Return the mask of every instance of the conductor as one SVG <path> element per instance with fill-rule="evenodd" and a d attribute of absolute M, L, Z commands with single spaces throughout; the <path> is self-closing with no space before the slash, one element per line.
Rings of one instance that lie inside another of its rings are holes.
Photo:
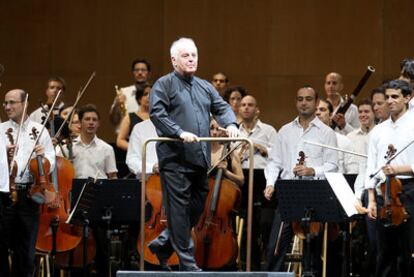
<path fill-rule="evenodd" d="M 197 47 L 191 38 L 181 38 L 172 43 L 170 50 L 171 59 L 174 71 L 158 79 L 154 85 L 150 97 L 150 118 L 156 128 L 157 134 L 161 137 L 181 138 L 181 142 L 159 142 L 156 147 L 159 164 L 164 206 L 166 211 L 168 226 L 157 238 L 149 243 L 150 250 L 157 255 L 161 266 L 164 270 L 170 270 L 166 262 L 174 250 L 179 258 L 180 271 L 201 271 L 194 260 L 194 244 L 191 237 L 191 229 L 197 222 L 203 211 L 208 190 L 207 175 L 207 170 L 210 165 L 211 154 L 210 145 L 206 142 L 199 142 L 198 137 L 209 137 L 209 123 L 210 113 L 214 116 L 219 125 L 225 127 L 229 137 L 237 137 L 239 133 L 236 122 L 236 118 L 231 108 L 222 98 L 209 82 L 194 76 L 197 69 L 198 57 Z"/>

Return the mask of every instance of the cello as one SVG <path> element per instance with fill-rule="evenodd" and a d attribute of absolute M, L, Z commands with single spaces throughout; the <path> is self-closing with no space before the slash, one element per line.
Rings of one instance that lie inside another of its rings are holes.
<path fill-rule="evenodd" d="M 154 174 L 147 179 L 146 183 L 142 182 L 142 185 L 146 185 L 146 197 L 148 202 L 151 206 L 151 217 L 146 221 L 144 229 L 145 236 L 144 249 L 144 255 L 145 261 L 151 264 L 155 265 L 159 265 L 159 261 L 156 255 L 152 253 L 148 247 L 148 244 L 158 236 L 167 226 L 167 222 L 163 207 L 162 206 L 162 195 L 160 177 L 158 174 Z M 168 261 L 168 266 L 179 265 L 178 255 L 174 252 L 171 256 Z M 139 235 L 137 242 L 137 248 L 140 255 L 142 255 L 140 246 L 141 244 Z"/>
<path fill-rule="evenodd" d="M 408 214 L 399 197 L 402 192 L 402 186 L 401 181 L 393 176 L 387 175 L 385 182 L 381 184 L 381 191 L 384 198 L 384 204 L 381 208 L 380 215 L 381 220 L 385 228 L 386 227 L 397 226 L 404 222 L 408 220 Z M 394 146 L 391 143 L 388 147 L 388 150 L 385 157 L 388 160 L 387 165 L 389 165 L 391 157 L 397 152 Z"/>
<path fill-rule="evenodd" d="M 238 253 L 238 247 L 236 235 L 233 229 L 232 214 L 238 211 L 241 203 L 241 193 L 239 187 L 233 182 L 227 179 L 222 179 L 223 175 L 223 168 L 218 168 L 215 179 L 209 178 L 209 190 L 203 214 L 201 216 L 198 223 L 193 230 L 193 235 L 195 247 L 195 258 L 199 266 L 206 269 L 218 269 L 228 265 L 235 264 Z M 228 151 L 227 144 L 224 148 L 221 156 L 224 157 Z"/>

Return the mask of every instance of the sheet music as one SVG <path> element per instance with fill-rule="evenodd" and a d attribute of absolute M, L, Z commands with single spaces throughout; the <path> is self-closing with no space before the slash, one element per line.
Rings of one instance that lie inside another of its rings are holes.
<path fill-rule="evenodd" d="M 358 213 L 354 205 L 358 200 L 342 173 L 325 172 L 325 176 L 337 198 L 349 218 L 350 217 Z"/>

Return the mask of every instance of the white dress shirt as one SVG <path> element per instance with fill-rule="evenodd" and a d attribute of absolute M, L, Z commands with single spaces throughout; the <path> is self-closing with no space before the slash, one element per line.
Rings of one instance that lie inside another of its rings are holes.
<path fill-rule="evenodd" d="M 366 132 L 360 128 L 353 131 L 346 136 L 351 140 L 355 152 L 362 154 L 367 154 L 368 150 L 368 146 L 369 134 L 371 132 Z M 365 187 L 364 185 L 367 167 L 367 158 L 362 157 L 358 156 L 354 156 L 355 159 L 359 166 L 358 171 L 358 175 L 356 179 L 354 184 L 354 188 L 355 194 L 358 199 L 361 199 Z"/>
<path fill-rule="evenodd" d="M 115 156 L 112 146 L 95 136 L 93 140 L 88 144 L 83 143 L 79 136 L 74 139 L 72 147 L 73 151 L 73 164 L 75 172 L 75 178 L 81 178 L 96 177 L 102 179 L 107 179 L 107 174 L 117 172 Z M 58 149 L 56 154 L 63 157 L 62 150 Z M 67 147 L 63 146 L 63 151 L 67 152 Z"/>
<path fill-rule="evenodd" d="M 5 138 L 4 136 L 0 136 L 0 192 L 9 192 L 9 167 L 7 158 L 6 143 Z"/>
<path fill-rule="evenodd" d="M 337 127 L 336 127 L 335 131 L 341 134 L 345 135 L 356 129 L 360 128 L 360 124 L 358 116 L 358 109 L 356 105 L 352 103 L 344 115 L 346 123 L 345 127 L 341 130 Z M 341 96 L 341 100 L 339 105 L 346 104 L 343 102 L 345 102 L 343 98 Z"/>
<path fill-rule="evenodd" d="M 150 138 L 158 137 L 156 132 L 155 127 L 150 119 L 147 119 L 135 125 L 130 135 L 129 140 L 127 153 L 126 158 L 126 163 L 131 172 L 135 174 L 138 179 L 141 179 L 142 167 L 142 148 L 145 141 Z M 147 144 L 146 155 L 146 174 L 151 174 L 154 164 L 158 163 L 155 147 L 156 142 L 151 142 Z"/>
<path fill-rule="evenodd" d="M 49 108 L 47 105 L 43 105 L 43 107 L 44 108 L 40 107 L 34 111 L 30 114 L 30 118 L 31 120 L 40 124 L 43 124 L 43 117 L 44 119 L 47 115 L 48 110 L 49 112 Z M 53 115 L 58 115 L 59 111 L 64 105 L 64 103 L 62 102 L 58 105 L 57 105 L 53 112 L 55 114 Z M 47 110 L 46 114 L 42 112 L 42 110 L 43 108 L 46 112 Z"/>
<path fill-rule="evenodd" d="M 351 154 L 338 151 L 338 172 L 345 174 L 357 174 L 359 170 L 359 166 L 357 160 L 355 156 Z M 353 145 L 351 141 L 347 136 L 337 133 L 336 133 L 338 148 L 350 151 L 355 152 Z"/>
<path fill-rule="evenodd" d="M 411 142 L 414 138 L 414 129 L 412 119 L 409 112 L 407 112 L 396 121 L 394 123 L 391 118 L 376 126 L 371 132 L 369 137 L 368 155 L 365 188 L 373 188 L 382 182 L 379 181 L 384 180 L 384 175 L 382 171 L 374 178 L 370 178 L 370 175 L 374 173 L 379 169 L 386 164 L 386 159 L 385 157 L 388 150 L 388 146 L 391 144 L 396 148 L 397 152 L 399 151 Z M 413 171 L 414 169 L 414 145 L 412 145 L 394 159 L 390 164 L 393 165 L 410 165 Z M 397 175 L 396 177 L 401 179 L 414 177 L 411 175 Z"/>
<path fill-rule="evenodd" d="M 33 152 L 35 140 L 33 140 L 31 134 L 34 127 L 39 133 L 43 127 L 38 123 L 33 121 L 29 118 L 22 125 L 20 137 L 18 143 L 18 147 L 16 157 L 15 159 L 17 163 L 18 169 L 17 174 L 15 180 L 16 183 L 33 183 L 33 178 L 31 173 L 30 173 L 28 161 L 31 153 L 33 159 L 37 155 Z M 38 143 L 44 147 L 45 156 L 48 160 L 50 164 L 50 172 L 52 172 L 55 166 L 55 153 L 53 145 L 47 129 L 45 129 L 41 135 Z M 16 143 L 17 133 L 19 129 L 19 125 L 15 122 L 11 120 L 9 120 L 0 124 L 0 131 L 6 140 L 9 146 L 10 142 L 6 135 L 6 131 L 10 128 L 12 129 L 13 142 Z M 21 176 L 22 171 L 25 173 Z M 25 169 L 27 166 L 27 170 Z"/>
<path fill-rule="evenodd" d="M 316 117 L 310 122 L 308 127 L 305 131 L 299 122 L 299 117 L 282 127 L 279 131 L 279 143 L 278 147 L 273 147 L 269 155 L 270 160 L 265 169 L 265 174 L 267 186 L 273 186 L 282 168 L 281 179 L 295 179 L 293 169 L 298 162 L 298 155 L 300 151 L 304 152 L 306 157 L 305 166 L 314 168 L 316 178 L 325 178 L 324 173 L 337 171 L 338 167 L 338 160 L 336 151 L 330 149 L 312 145 L 304 142 L 306 140 L 332 146 L 337 147 L 337 141 L 335 133 L 332 129 L 323 123 Z M 303 179 L 313 179 L 310 176 Z"/>
<path fill-rule="evenodd" d="M 255 143 L 259 144 L 263 146 L 267 149 L 267 153 L 269 153 L 272 147 L 277 147 L 278 139 L 278 135 L 275 129 L 270 125 L 263 123 L 259 120 L 257 120 L 256 124 L 253 129 L 249 133 L 249 131 L 245 129 L 243 123 L 241 123 L 239 128 L 241 137 L 249 138 Z M 269 157 L 263 157 L 257 150 L 254 155 L 254 168 L 259 169 L 264 169 L 268 163 Z M 242 157 L 242 168 L 249 168 L 248 150 Z"/>

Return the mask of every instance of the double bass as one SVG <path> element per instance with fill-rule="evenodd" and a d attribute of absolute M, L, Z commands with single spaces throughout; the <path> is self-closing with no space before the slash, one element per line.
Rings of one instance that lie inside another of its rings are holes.
<path fill-rule="evenodd" d="M 236 235 L 233 229 L 233 213 L 239 210 L 241 202 L 241 193 L 239 187 L 233 182 L 227 179 L 223 178 L 223 168 L 218 168 L 215 179 L 209 178 L 209 191 L 205 205 L 204 211 L 200 218 L 198 223 L 193 230 L 193 235 L 195 247 L 195 258 L 199 267 L 206 269 L 218 269 L 228 265 L 235 264 L 238 252 L 238 247 Z M 228 150 L 226 144 L 222 153 L 223 158 Z"/>

